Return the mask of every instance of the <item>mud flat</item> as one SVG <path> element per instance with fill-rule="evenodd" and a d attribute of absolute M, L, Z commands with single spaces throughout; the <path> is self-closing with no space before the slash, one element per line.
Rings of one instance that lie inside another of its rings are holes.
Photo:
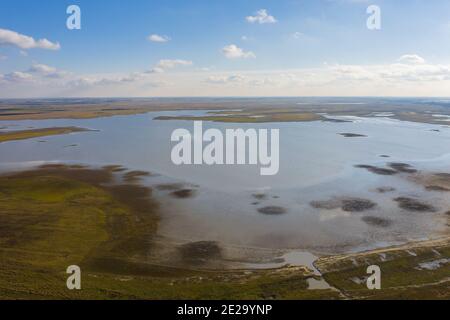
<path fill-rule="evenodd" d="M 431 191 L 445 192 L 450 191 L 450 174 L 443 172 L 436 172 L 434 173 L 424 173 L 410 177 L 410 180 L 423 186 L 426 190 Z"/>
<path fill-rule="evenodd" d="M 218 243 L 213 241 L 201 241 L 197 242 L 193 242 L 185 244 L 179 247 L 180 254 L 182 259 L 184 260 L 186 264 L 201 265 L 205 264 L 213 260 L 218 260 L 222 259 L 222 250 Z"/>

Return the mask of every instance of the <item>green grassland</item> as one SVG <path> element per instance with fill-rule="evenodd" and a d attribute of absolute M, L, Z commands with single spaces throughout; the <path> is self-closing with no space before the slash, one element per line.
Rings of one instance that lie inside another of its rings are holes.
<path fill-rule="evenodd" d="M 450 299 L 450 269 L 449 265 L 450 251 L 449 239 L 444 239 L 430 245 L 426 243 L 423 245 L 384 249 L 371 252 L 340 257 L 320 258 L 315 265 L 322 271 L 325 279 L 341 291 L 346 297 L 365 299 Z M 381 268 L 382 290 L 368 290 L 364 281 L 360 283 L 354 279 L 363 279 L 367 278 L 366 268 L 371 265 L 377 265 Z M 422 264 L 442 260 L 448 260 L 439 267 L 429 269 L 421 267 Z"/>

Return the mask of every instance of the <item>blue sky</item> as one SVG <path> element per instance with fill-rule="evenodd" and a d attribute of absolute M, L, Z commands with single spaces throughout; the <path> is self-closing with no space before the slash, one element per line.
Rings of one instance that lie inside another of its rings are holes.
<path fill-rule="evenodd" d="M 47 96 L 88 96 L 123 95 L 139 96 L 232 95 L 385 95 L 445 95 L 450 75 L 450 0 L 380 0 L 376 1 L 354 0 L 276 0 L 267 1 L 247 0 L 173 0 L 155 1 L 133 0 L 34 1 L 24 0 L 2 0 L 0 6 L 0 97 Z M 73 3 L 81 8 L 82 30 L 67 30 L 66 25 L 66 8 Z M 368 5 L 377 4 L 381 11 L 381 30 L 369 30 L 366 25 Z M 51 44 L 24 48 L 21 36 L 32 37 L 36 42 L 46 38 Z M 151 35 L 169 38 L 166 42 L 149 41 Z"/>

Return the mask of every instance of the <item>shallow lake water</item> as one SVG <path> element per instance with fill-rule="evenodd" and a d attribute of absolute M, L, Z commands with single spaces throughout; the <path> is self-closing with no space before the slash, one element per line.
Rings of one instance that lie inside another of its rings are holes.
<path fill-rule="evenodd" d="M 185 241 L 217 241 L 225 245 L 282 249 L 306 250 L 317 254 L 355 251 L 441 236 L 448 228 L 443 221 L 443 213 L 450 208 L 450 196 L 441 192 L 430 192 L 406 179 L 403 174 L 392 176 L 381 176 L 353 166 L 360 164 L 382 166 L 389 162 L 405 162 L 423 171 L 450 172 L 450 127 L 399 121 L 379 116 L 372 118 L 338 117 L 352 122 L 322 122 L 243 124 L 203 122 L 204 129 L 215 128 L 222 130 L 233 128 L 280 129 L 280 170 L 276 176 L 260 176 L 259 166 L 243 165 L 222 166 L 192 165 L 176 166 L 171 162 L 170 155 L 173 144 L 170 139 L 173 130 L 179 128 L 193 130 L 193 121 L 160 121 L 153 118 L 162 115 L 203 115 L 205 111 L 181 111 L 177 112 L 156 112 L 138 115 L 78 120 L 0 121 L 0 126 L 10 130 L 51 127 L 74 126 L 99 130 L 94 131 L 0 143 L 0 163 L 3 170 L 31 166 L 50 161 L 69 162 L 96 165 L 119 164 L 130 169 L 148 171 L 159 174 L 162 178 L 146 177 L 145 183 L 151 185 L 163 182 L 184 182 L 195 186 L 197 196 L 185 199 L 174 199 L 161 192 L 157 193 L 164 208 L 159 236 Z M 324 210 L 311 207 L 310 201 L 324 201 L 342 197 L 370 198 L 377 206 L 364 212 L 346 212 L 340 209 Z M 438 213 L 401 211 L 392 199 L 401 196 L 417 197 L 436 206 Z M 367 216 L 387 219 L 392 222 L 389 226 L 375 226 L 365 223 L 362 218 Z M 278 206 L 286 209 L 286 213 L 278 215 L 264 215 L 257 210 L 267 206 Z M 379 193 L 374 190 L 381 187 L 393 187 L 395 192 Z M 347 138 L 338 133 L 353 133 L 367 136 Z M 265 194 L 264 200 L 255 198 L 253 194 Z"/>

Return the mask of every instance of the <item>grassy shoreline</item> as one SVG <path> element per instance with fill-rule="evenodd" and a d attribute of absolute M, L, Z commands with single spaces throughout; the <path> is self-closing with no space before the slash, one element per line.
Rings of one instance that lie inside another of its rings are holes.
<path fill-rule="evenodd" d="M 80 132 L 93 131 L 88 129 L 76 127 L 53 127 L 49 128 L 36 129 L 0 132 L 0 143 L 5 142 L 12 141 L 23 140 L 40 137 L 59 135 L 69 134 L 70 133 Z"/>

